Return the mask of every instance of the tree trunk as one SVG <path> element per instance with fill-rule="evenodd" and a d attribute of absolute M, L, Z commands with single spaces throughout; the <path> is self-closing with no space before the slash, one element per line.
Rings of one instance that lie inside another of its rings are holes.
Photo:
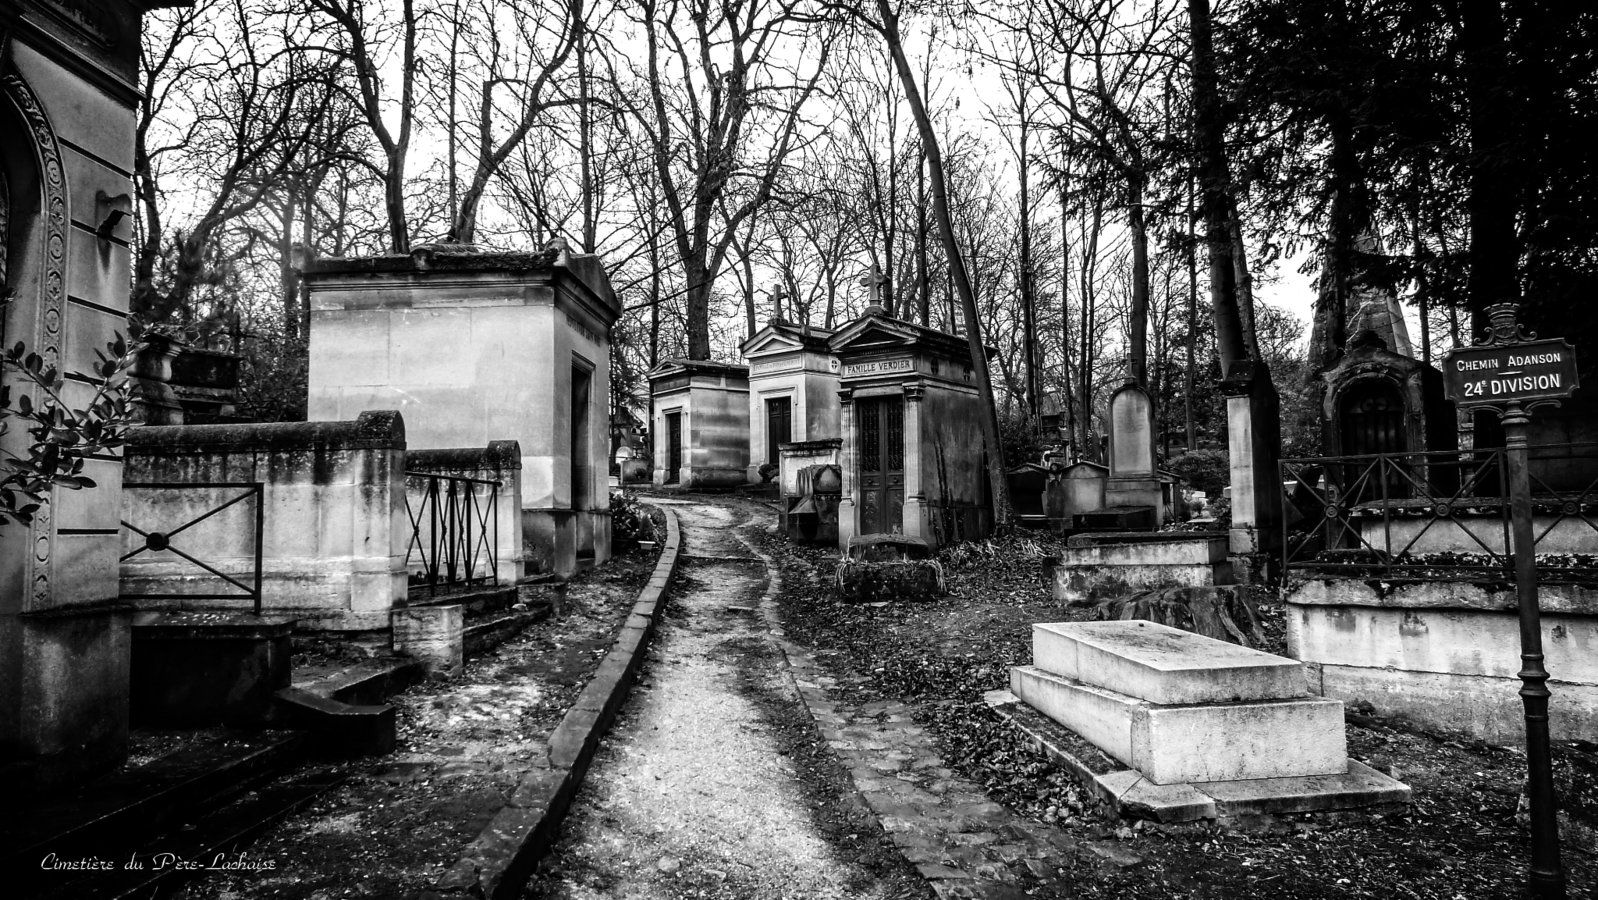
<path fill-rule="evenodd" d="M 882 19 L 883 32 L 926 150 L 934 214 L 953 284 L 960 297 L 971 361 L 984 411 L 981 422 L 995 524 L 1002 529 L 1009 526 L 1009 504 L 1002 445 L 1000 441 L 997 412 L 985 349 L 982 340 L 979 315 L 966 268 L 955 238 L 940 148 L 931 119 L 925 107 L 901 44 L 897 18 L 886 0 L 875 0 Z"/>
<path fill-rule="evenodd" d="M 1467 204 L 1470 240 L 1468 252 L 1469 267 L 1466 294 L 1474 331 L 1485 327 L 1484 311 L 1488 305 L 1519 300 L 1517 269 L 1518 254 L 1515 218 L 1517 193 L 1514 167 L 1506 164 L 1512 157 L 1508 152 L 1514 140 L 1516 119 L 1508 94 L 1505 25 L 1498 0 L 1466 0 L 1462 5 L 1462 37 L 1464 46 L 1470 146 Z"/>
<path fill-rule="evenodd" d="M 1129 355 L 1128 376 L 1141 387 L 1148 388 L 1147 353 L 1150 282 L 1148 252 L 1148 238 L 1144 205 L 1144 175 L 1139 171 L 1128 172 L 1128 217 L 1132 254 L 1132 285 L 1129 330 Z"/>
<path fill-rule="evenodd" d="M 1214 315 L 1217 345 L 1223 376 L 1236 364 L 1249 356 L 1241 313 L 1229 222 L 1230 198 L 1230 177 L 1224 147 L 1224 124 L 1215 65 L 1209 2 L 1205 0 L 1187 0 L 1191 24 L 1192 84 L 1197 163 L 1201 186 L 1201 209 L 1204 219 L 1210 271 L 1209 288 Z"/>

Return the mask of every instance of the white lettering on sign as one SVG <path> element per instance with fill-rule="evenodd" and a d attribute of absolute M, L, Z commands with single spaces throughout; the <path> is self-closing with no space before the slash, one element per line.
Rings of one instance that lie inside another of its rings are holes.
<path fill-rule="evenodd" d="M 1490 345 L 1452 350 L 1445 364 L 1445 393 L 1453 401 L 1464 406 L 1491 405 L 1568 397 L 1580 385 L 1574 350 L 1560 338 L 1503 345 Z"/>
<path fill-rule="evenodd" d="M 914 366 L 910 358 L 900 358 L 859 363 L 847 364 L 844 369 L 845 377 L 861 376 L 875 374 L 913 371 Z"/>

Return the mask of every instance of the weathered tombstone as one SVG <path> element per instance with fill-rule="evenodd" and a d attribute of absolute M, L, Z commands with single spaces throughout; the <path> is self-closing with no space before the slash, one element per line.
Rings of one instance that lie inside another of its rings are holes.
<path fill-rule="evenodd" d="M 1110 416 L 1108 466 L 1108 477 L 1105 487 L 1105 511 L 1124 511 L 1127 527 L 1136 527 L 1144 518 L 1151 518 L 1153 528 L 1164 523 L 1165 511 L 1155 452 L 1155 423 L 1152 400 L 1138 384 L 1129 380 L 1111 396 L 1109 407 Z"/>
<path fill-rule="evenodd" d="M 133 235 L 129 178 L 133 168 L 141 14 L 157 4 L 114 0 L 67 4 L 24 1 L 0 5 L 0 135 L 0 293 L 12 299 L 0 312 L 6 345 L 21 343 L 63 372 L 92 374 L 96 356 L 124 325 L 130 285 L 129 242 Z M 87 461 L 83 472 L 96 486 L 78 491 L 57 488 L 29 525 L 0 525 L 0 772 L 11 795 L 47 790 L 119 764 L 126 754 L 130 611 L 116 602 L 121 458 L 113 455 Z M 0 450 L 27 457 L 28 429 L 13 426 L 0 440 Z M 63 399 L 81 409 L 95 389 L 93 383 L 67 379 Z M 3 371 L 0 387 L 41 400 L 14 371 Z"/>
<path fill-rule="evenodd" d="M 986 538 L 992 528 L 981 435 L 977 425 L 982 412 L 966 339 L 888 317 L 875 303 L 860 318 L 840 329 L 829 344 L 840 362 L 843 493 L 839 513 L 839 547 L 846 547 L 855 535 L 899 533 L 923 539 L 934 548 L 950 543 Z"/>
<path fill-rule="evenodd" d="M 1013 511 L 1019 523 L 1034 527 L 1047 526 L 1048 518 L 1045 509 L 1045 496 L 1049 475 L 1048 467 L 1035 463 L 1024 463 L 1009 469 L 1006 474 Z"/>
<path fill-rule="evenodd" d="M 1086 460 L 1052 467 L 1046 488 L 1046 509 L 1048 517 L 1061 530 L 1075 529 L 1076 517 L 1104 507 L 1108 469 L 1101 464 Z"/>
<path fill-rule="evenodd" d="M 835 438 L 839 435 L 838 363 L 826 344 L 834 331 L 797 325 L 775 318 L 740 347 L 749 365 L 749 467 L 747 480 L 753 483 L 775 479 L 780 471 L 783 444 Z M 764 480 L 759 470 L 770 465 L 772 478 Z"/>
<path fill-rule="evenodd" d="M 1281 450 L 1279 398 L 1265 365 L 1258 360 L 1244 360 L 1234 363 L 1218 386 L 1226 399 L 1231 512 L 1229 543 L 1235 577 L 1243 584 L 1272 576 L 1276 550 L 1280 547 L 1283 507 L 1278 462 Z"/>
<path fill-rule="evenodd" d="M 408 255 L 309 260 L 302 272 L 310 292 L 311 324 L 308 415 L 312 421 L 348 419 L 366 409 L 395 409 L 404 414 L 410 448 L 421 450 L 486 445 L 492 440 L 515 439 L 522 450 L 522 514 L 527 563 L 537 570 L 567 574 L 586 564 L 603 563 L 611 554 L 608 473 L 609 328 L 621 311 L 599 257 L 574 254 L 558 243 L 542 253 L 491 253 L 449 244 L 421 246 Z"/>
<path fill-rule="evenodd" d="M 669 359 L 656 366 L 648 375 L 651 387 L 654 483 L 690 489 L 735 487 L 747 482 L 749 467 L 749 391 L 748 366 L 704 360 Z"/>

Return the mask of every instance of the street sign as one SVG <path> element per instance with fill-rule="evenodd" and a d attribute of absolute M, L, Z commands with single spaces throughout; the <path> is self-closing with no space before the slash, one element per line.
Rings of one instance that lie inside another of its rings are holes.
<path fill-rule="evenodd" d="M 1514 401 L 1522 403 L 1569 397 L 1579 385 L 1574 348 L 1562 338 L 1455 348 L 1444 357 L 1445 395 L 1461 407 L 1499 405 Z"/>

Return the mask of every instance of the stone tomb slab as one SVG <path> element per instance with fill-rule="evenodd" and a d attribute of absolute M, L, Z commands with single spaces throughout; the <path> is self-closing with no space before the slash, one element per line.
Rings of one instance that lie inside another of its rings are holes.
<path fill-rule="evenodd" d="M 1152 703 L 1164 705 L 1276 700 L 1306 696 L 1307 690 L 1300 662 L 1150 622 L 1133 620 L 1127 621 L 1072 623 L 1036 623 L 1033 634 L 1034 666 L 1042 671 Z"/>
<path fill-rule="evenodd" d="M 1161 705 L 1056 675 L 1031 665 L 1011 669 L 1011 692 L 1048 717 L 1083 736 L 1107 754 L 1136 769 L 1156 785 L 1343 774 L 1348 770 L 1342 702 L 1313 698 L 1177 705 Z"/>

